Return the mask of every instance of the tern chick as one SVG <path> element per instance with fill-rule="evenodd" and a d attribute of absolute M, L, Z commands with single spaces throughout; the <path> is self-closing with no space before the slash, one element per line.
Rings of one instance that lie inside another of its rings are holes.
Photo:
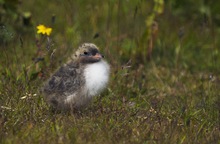
<path fill-rule="evenodd" d="M 54 108 L 60 110 L 69 110 L 80 109 L 86 107 L 94 96 L 97 96 L 107 85 L 109 79 L 110 67 L 108 63 L 103 59 L 104 57 L 99 51 L 98 47 L 91 43 L 83 43 L 78 49 L 71 57 L 71 59 L 54 73 L 44 85 L 42 89 L 44 97 L 49 104 Z"/>

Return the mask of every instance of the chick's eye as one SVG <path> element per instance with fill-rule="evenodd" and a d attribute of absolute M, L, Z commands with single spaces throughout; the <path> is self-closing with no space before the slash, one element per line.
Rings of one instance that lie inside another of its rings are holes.
<path fill-rule="evenodd" d="M 84 52 L 84 55 L 88 55 L 88 52 Z"/>

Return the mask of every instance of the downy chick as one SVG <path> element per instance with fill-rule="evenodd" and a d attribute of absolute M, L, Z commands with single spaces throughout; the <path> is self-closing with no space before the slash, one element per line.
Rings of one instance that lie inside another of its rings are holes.
<path fill-rule="evenodd" d="M 105 88 L 107 84 L 109 79 L 110 67 L 107 62 L 103 60 L 104 57 L 100 54 L 97 46 L 91 43 L 83 43 L 78 49 L 75 54 L 73 54 L 70 60 L 56 71 L 43 86 L 43 94 L 47 102 L 52 105 L 55 109 L 62 110 L 68 110 L 79 109 L 84 107 L 88 105 L 92 98 L 97 95 Z"/>

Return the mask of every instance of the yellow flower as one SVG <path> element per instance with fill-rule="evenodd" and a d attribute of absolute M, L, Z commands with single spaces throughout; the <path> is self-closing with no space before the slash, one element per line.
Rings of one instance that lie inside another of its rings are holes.
<path fill-rule="evenodd" d="M 37 32 L 38 34 L 42 34 L 45 35 L 45 34 L 49 36 L 51 34 L 52 30 L 52 28 L 44 26 L 45 25 L 38 25 L 37 27 L 38 31 Z"/>

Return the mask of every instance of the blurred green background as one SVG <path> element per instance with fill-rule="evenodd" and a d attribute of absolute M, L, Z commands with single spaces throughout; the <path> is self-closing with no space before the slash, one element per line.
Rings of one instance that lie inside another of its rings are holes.
<path fill-rule="evenodd" d="M 162 0 L 143 1 L 139 0 L 129 1 L 95 1 L 91 2 L 71 1 L 55 1 L 51 2 L 47 1 L 28 1 L 24 2 L 16 0 L 10 0 L 6 1 L 2 0 L 1 14 L 1 44 L 10 43 L 14 40 L 21 38 L 24 44 L 28 44 L 28 48 L 23 47 L 24 51 L 34 52 L 36 45 L 28 43 L 34 43 L 36 36 L 36 25 L 43 24 L 54 29 L 51 37 L 55 44 L 55 49 L 63 51 L 71 51 L 83 42 L 93 42 L 107 51 L 109 56 L 111 52 L 112 61 L 126 61 L 132 58 L 134 62 L 140 63 L 144 63 L 148 54 L 149 41 L 151 37 L 152 30 L 151 26 L 155 21 L 157 25 L 156 39 L 154 38 L 152 55 L 155 62 L 163 63 L 167 65 L 179 65 L 180 68 L 184 67 L 190 70 L 196 69 L 203 70 L 209 68 L 218 70 L 214 63 L 218 62 L 218 42 L 220 18 L 218 8 L 218 2 L 213 2 L 201 0 L 195 1 L 188 0 L 184 1 L 173 0 L 165 2 Z M 94 38 L 95 34 L 99 37 Z"/>

